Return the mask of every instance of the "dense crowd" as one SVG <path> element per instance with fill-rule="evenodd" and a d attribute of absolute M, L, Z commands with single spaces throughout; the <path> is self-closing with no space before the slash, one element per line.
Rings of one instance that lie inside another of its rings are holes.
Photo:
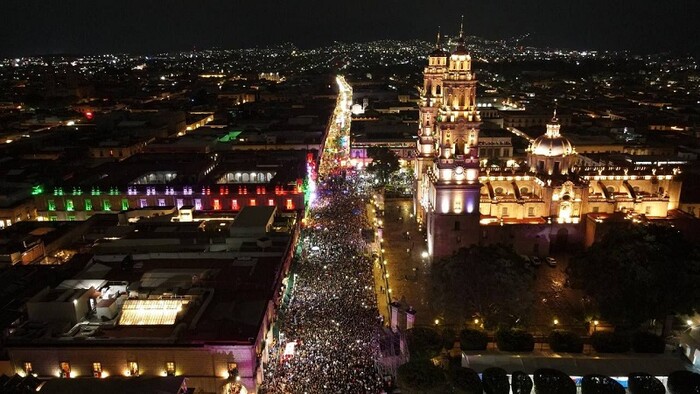
<path fill-rule="evenodd" d="M 378 311 L 373 285 L 372 262 L 366 253 L 367 247 L 361 236 L 361 229 L 368 226 L 364 212 L 364 203 L 353 184 L 341 177 L 331 177 L 321 185 L 317 202 L 309 215 L 309 221 L 303 235 L 304 249 L 303 255 L 295 269 L 296 277 L 291 300 L 282 312 L 281 325 L 284 341 L 275 346 L 260 393 L 378 393 L 382 391 L 382 380 L 374 365 L 379 356 L 379 334 L 382 323 Z M 295 354 L 289 358 L 281 356 L 285 342 L 296 341 Z"/>

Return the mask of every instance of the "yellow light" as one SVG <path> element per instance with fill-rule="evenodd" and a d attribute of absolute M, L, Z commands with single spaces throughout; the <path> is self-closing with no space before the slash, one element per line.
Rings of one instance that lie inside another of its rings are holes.
<path fill-rule="evenodd" d="M 478 319 L 474 319 L 474 324 L 479 324 L 479 319 L 477 318 Z"/>
<path fill-rule="evenodd" d="M 435 319 L 434 321 L 435 325 L 439 325 L 439 319 Z"/>
<path fill-rule="evenodd" d="M 688 326 L 692 326 L 693 325 L 693 321 L 689 319 L 686 321 L 686 322 Z"/>
<path fill-rule="evenodd" d="M 594 320 L 593 322 L 594 326 L 598 326 L 599 325 L 599 321 L 598 320 Z"/>
<path fill-rule="evenodd" d="M 555 318 L 553 321 L 554 326 L 555 325 L 558 325 L 559 323 L 558 319 Z"/>

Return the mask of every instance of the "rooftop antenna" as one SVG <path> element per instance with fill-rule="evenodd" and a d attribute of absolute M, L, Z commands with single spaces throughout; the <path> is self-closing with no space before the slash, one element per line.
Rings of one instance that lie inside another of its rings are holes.
<path fill-rule="evenodd" d="M 437 37 L 436 44 L 436 49 L 439 49 L 441 37 L 441 30 L 440 32 L 441 27 L 439 25 L 438 27 Z"/>
<path fill-rule="evenodd" d="M 463 38 L 463 27 L 464 15 L 461 15 L 460 30 L 459 34 L 459 38 Z"/>

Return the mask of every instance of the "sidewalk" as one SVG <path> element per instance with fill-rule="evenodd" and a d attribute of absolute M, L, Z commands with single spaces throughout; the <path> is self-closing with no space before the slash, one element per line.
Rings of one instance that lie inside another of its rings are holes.
<path fill-rule="evenodd" d="M 381 258 L 382 257 L 377 257 L 374 261 L 373 267 L 374 281 L 374 291 L 377 297 L 377 303 L 379 312 L 384 318 L 385 325 L 390 323 L 390 313 L 389 306 L 390 300 L 387 285 L 387 281 L 384 275 Z M 380 219 L 374 212 L 374 208 L 372 204 L 368 202 L 367 207 L 367 216 L 370 223 L 374 223 L 375 218 L 380 221 Z M 375 253 L 379 256 L 382 254 L 379 239 L 377 238 L 371 247 L 371 253 Z"/>

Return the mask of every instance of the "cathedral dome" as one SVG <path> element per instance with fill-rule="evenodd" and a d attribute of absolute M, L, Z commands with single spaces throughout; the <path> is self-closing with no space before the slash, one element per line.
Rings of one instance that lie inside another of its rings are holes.
<path fill-rule="evenodd" d="M 551 122 L 547 124 L 547 130 L 545 134 L 535 139 L 530 146 L 530 151 L 536 155 L 552 157 L 555 156 L 565 156 L 573 153 L 573 147 L 569 140 L 564 137 L 560 134 L 560 125 L 558 120 L 556 117 L 556 110 L 554 116 Z"/>
<path fill-rule="evenodd" d="M 573 148 L 569 140 L 562 136 L 555 137 L 551 137 L 544 135 L 537 138 L 531 145 L 531 150 L 535 155 L 548 156 L 564 156 L 573 153 Z"/>

